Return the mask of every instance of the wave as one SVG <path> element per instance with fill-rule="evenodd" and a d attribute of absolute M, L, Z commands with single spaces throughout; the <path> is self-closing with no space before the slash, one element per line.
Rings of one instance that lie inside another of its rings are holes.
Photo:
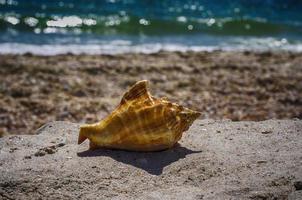
<path fill-rule="evenodd" d="M 302 52 L 302 43 L 297 43 L 293 44 L 289 43 L 283 39 L 267 38 L 252 38 L 248 39 L 244 38 L 234 38 L 231 40 L 225 40 L 225 42 L 209 45 L 196 45 L 173 42 L 157 42 L 135 43 L 130 40 L 118 40 L 106 41 L 96 44 L 91 43 L 81 44 L 45 44 L 41 45 L 37 44 L 15 43 L 0 43 L 0 54 L 21 54 L 30 53 L 38 55 L 54 55 L 71 53 L 74 54 L 111 54 L 134 53 L 143 53 L 147 54 L 154 53 L 161 51 L 181 52 L 194 51 L 213 51 L 217 50 L 230 51 L 283 51 Z"/>
<path fill-rule="evenodd" d="M 188 18 L 184 16 L 179 16 L 172 19 L 157 19 L 159 18 L 148 19 L 132 16 L 120 14 L 120 15 L 97 16 L 91 17 L 86 16 L 84 17 L 74 15 L 61 17 L 57 16 L 50 17 L 48 16 L 29 16 L 7 15 L 0 15 L 0 34 L 4 32 L 11 31 L 22 33 L 23 32 L 29 32 L 37 34 L 51 34 L 55 33 L 64 34 L 79 34 L 83 33 L 103 35 L 167 35 L 172 34 L 176 35 L 203 34 L 242 36 L 267 36 L 280 35 L 284 34 L 297 36 L 302 35 L 302 25 L 297 22 L 287 23 L 288 24 L 270 22 L 261 18 L 236 17 L 214 18 Z"/>
<path fill-rule="evenodd" d="M 233 51 L 250 50 L 261 51 L 265 50 L 276 51 L 283 50 L 300 52 L 302 41 L 302 17 L 301 12 L 302 4 L 297 1 L 276 0 L 264 1 L 244 1 L 240 0 L 226 1 L 215 0 L 211 1 L 171 0 L 164 1 L 114 0 L 106 1 L 92 0 L 88 2 L 84 0 L 69 0 L 55 1 L 47 0 L 43 1 L 33 0 L 24 1 L 20 0 L 0 1 L 0 53 L 7 53 L 22 54 L 28 52 L 43 55 L 51 55 L 69 53 L 79 54 L 83 53 L 92 54 L 112 54 L 132 52 L 147 53 L 152 53 L 160 51 L 207 51 L 220 50 Z"/>

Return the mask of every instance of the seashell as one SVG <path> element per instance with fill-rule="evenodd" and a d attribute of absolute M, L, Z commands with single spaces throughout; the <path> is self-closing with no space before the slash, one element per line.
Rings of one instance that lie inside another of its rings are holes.
<path fill-rule="evenodd" d="M 90 149 L 103 148 L 120 149 L 134 151 L 157 151 L 167 149 L 172 147 L 181 139 L 183 132 L 187 130 L 196 119 L 200 116 L 200 112 L 194 111 L 174 103 L 169 102 L 166 97 L 158 99 L 150 95 L 147 87 L 148 81 L 144 80 L 136 83 L 126 92 L 117 108 L 108 116 L 100 122 L 93 124 L 85 124 L 80 127 L 78 142 L 79 145 L 88 138 L 90 141 Z"/>

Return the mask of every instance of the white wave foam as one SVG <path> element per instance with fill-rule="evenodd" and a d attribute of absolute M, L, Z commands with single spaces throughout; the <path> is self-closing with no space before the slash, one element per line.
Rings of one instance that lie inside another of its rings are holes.
<path fill-rule="evenodd" d="M 107 44 L 83 44 L 85 45 L 77 44 L 67 44 L 61 45 L 57 44 L 37 45 L 17 43 L 4 43 L 0 44 L 0 54 L 19 54 L 30 53 L 38 55 L 54 55 L 70 53 L 75 54 L 111 54 L 134 53 L 143 53 L 147 54 L 154 53 L 161 51 L 179 51 L 183 52 L 188 51 L 212 51 L 219 48 L 215 47 L 199 46 L 187 46 L 172 44 L 158 44 L 160 43 L 152 44 L 131 45 L 124 46 L 126 45 L 121 45 L 117 42 L 115 45 L 111 44 L 105 45 Z"/>
<path fill-rule="evenodd" d="M 189 45 L 173 43 L 156 43 L 134 44 L 130 41 L 124 40 L 103 41 L 98 44 L 49 44 L 39 45 L 19 43 L 0 43 L 0 54 L 19 54 L 30 53 L 38 55 L 54 55 L 70 53 L 75 54 L 111 54 L 134 53 L 143 53 L 147 54 L 154 53 L 161 51 L 169 51 L 173 52 L 177 51 L 181 52 L 192 51 L 198 52 L 199 51 L 212 51 L 216 50 L 233 51 L 242 51 L 246 50 L 257 51 L 283 51 L 302 52 L 302 43 L 292 44 L 287 43 L 287 41 L 276 40 L 271 38 L 266 38 L 266 39 L 234 40 L 232 42 L 228 41 L 224 43 L 220 43 L 219 45 Z"/>

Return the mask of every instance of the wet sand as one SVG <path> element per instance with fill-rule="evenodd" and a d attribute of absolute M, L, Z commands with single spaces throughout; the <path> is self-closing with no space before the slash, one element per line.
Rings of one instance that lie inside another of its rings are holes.
<path fill-rule="evenodd" d="M 89 55 L 78 55 L 38 56 L 29 54 L 21 55 L 0 55 L 0 135 L 13 134 L 31 134 L 42 125 L 49 121 L 62 120 L 80 123 L 85 122 L 93 122 L 105 116 L 115 108 L 125 90 L 138 80 L 146 79 L 150 81 L 150 88 L 154 96 L 159 97 L 166 96 L 171 100 L 202 112 L 201 119 L 209 118 L 214 119 L 249 120 L 258 121 L 268 119 L 281 119 L 302 118 L 302 54 L 282 52 L 278 53 L 230 52 L 214 51 L 216 52 L 193 52 L 181 53 L 161 52 L 153 54 Z"/>

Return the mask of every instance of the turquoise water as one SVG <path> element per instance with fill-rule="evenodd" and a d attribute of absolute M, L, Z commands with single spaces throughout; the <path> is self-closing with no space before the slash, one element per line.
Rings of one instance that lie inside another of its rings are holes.
<path fill-rule="evenodd" d="M 66 0 L 62 1 L 46 0 L 0 0 L 0 53 L 21 53 L 30 52 L 38 54 L 81 53 L 109 53 L 138 52 L 150 53 L 162 50 L 175 51 L 186 51 L 191 50 L 196 51 L 221 49 L 226 50 L 279 50 L 302 51 L 302 0 L 214 0 L 209 1 L 177 0 L 158 1 L 154 0 L 114 0 L 102 1 L 92 0 L 88 1 L 82 0 Z"/>

